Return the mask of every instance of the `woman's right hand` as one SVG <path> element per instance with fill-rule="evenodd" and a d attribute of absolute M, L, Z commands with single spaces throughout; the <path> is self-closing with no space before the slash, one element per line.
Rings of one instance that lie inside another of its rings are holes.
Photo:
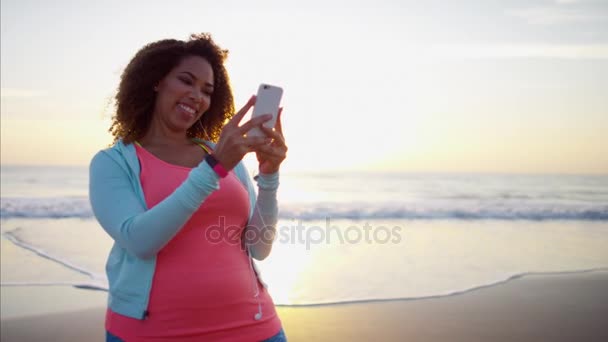
<path fill-rule="evenodd" d="M 272 118 L 271 114 L 264 115 L 251 119 L 241 126 L 238 125 L 242 119 L 249 110 L 255 103 L 256 97 L 252 96 L 248 101 L 233 117 L 223 128 L 213 154 L 222 166 L 227 170 L 231 170 L 241 161 L 245 154 L 255 150 L 257 146 L 263 145 L 268 143 L 270 139 L 266 137 L 245 137 L 245 134 L 252 128 L 261 125 Z"/>

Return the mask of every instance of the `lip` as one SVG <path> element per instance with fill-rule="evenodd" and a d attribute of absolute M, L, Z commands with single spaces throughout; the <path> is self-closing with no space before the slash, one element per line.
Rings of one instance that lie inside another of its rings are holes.
<path fill-rule="evenodd" d="M 184 119 L 189 120 L 193 119 L 196 115 L 196 110 L 191 106 L 184 104 L 180 103 L 176 106 L 178 110 L 182 115 Z"/>
<path fill-rule="evenodd" d="M 196 114 L 197 110 L 197 106 L 192 105 L 187 103 L 180 102 L 178 103 L 178 107 L 179 107 L 185 111 L 194 114 Z"/>

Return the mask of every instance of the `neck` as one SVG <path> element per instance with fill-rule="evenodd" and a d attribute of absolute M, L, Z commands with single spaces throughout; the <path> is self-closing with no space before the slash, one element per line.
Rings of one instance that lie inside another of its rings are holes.
<path fill-rule="evenodd" d="M 175 146 L 179 146 L 184 145 L 191 144 L 190 138 L 187 135 L 187 131 L 178 131 L 172 130 L 168 127 L 157 121 L 153 119 L 148 130 L 144 136 L 140 139 L 140 143 L 144 145 L 152 145 Z"/>

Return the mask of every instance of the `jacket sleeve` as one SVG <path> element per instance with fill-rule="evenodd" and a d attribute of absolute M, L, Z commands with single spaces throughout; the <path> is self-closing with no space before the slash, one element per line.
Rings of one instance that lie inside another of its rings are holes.
<path fill-rule="evenodd" d="M 131 254 L 142 259 L 152 258 L 175 236 L 200 205 L 211 193 L 219 188 L 219 182 L 217 174 L 204 161 L 191 171 L 187 179 L 170 195 L 151 209 L 146 209 L 144 203 L 137 193 L 125 170 L 103 151 L 95 156 L 90 165 L 89 194 L 93 213 L 101 225 L 116 242 L 121 247 Z"/>
<path fill-rule="evenodd" d="M 255 177 L 258 187 L 258 194 L 255 203 L 253 214 L 248 224 L 247 229 L 254 230 L 255 233 L 250 235 L 253 239 L 246 238 L 246 243 L 252 257 L 258 260 L 263 260 L 270 254 L 276 231 L 276 227 L 278 220 L 278 213 L 277 190 L 279 186 L 279 172 L 271 174 L 259 174 Z"/>

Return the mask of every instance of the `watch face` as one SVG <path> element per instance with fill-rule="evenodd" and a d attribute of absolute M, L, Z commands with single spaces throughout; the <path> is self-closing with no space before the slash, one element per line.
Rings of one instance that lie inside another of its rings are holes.
<path fill-rule="evenodd" d="M 213 168 L 217 165 L 218 161 L 210 154 L 208 154 L 205 158 L 205 159 L 209 165 Z"/>

